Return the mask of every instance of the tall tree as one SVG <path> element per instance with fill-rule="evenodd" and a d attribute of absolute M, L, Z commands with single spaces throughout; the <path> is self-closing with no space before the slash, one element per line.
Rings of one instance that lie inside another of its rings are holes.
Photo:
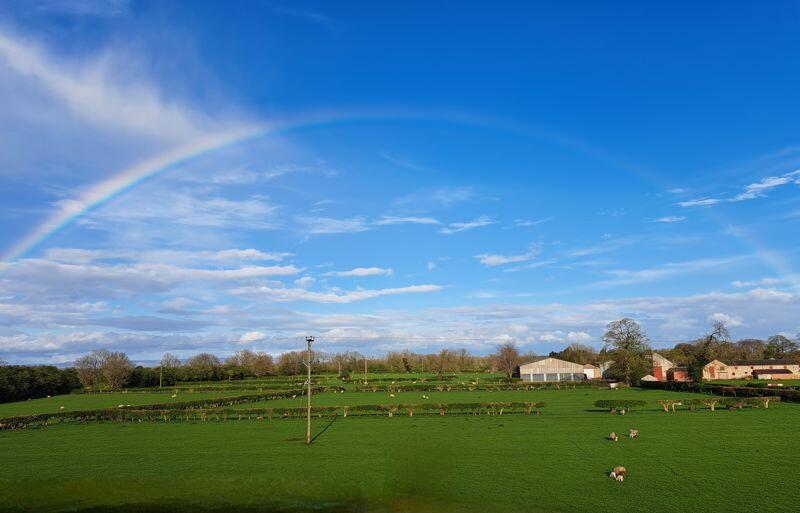
<path fill-rule="evenodd" d="M 694 351 L 690 355 L 688 363 L 690 374 L 696 382 L 701 382 L 704 368 L 711 361 L 722 357 L 720 348 L 721 344 L 726 343 L 730 341 L 730 334 L 724 322 L 720 321 L 715 321 L 710 332 L 704 338 L 697 341 L 694 345 Z"/>
<path fill-rule="evenodd" d="M 645 332 L 638 323 L 628 317 L 609 323 L 604 338 L 605 347 L 614 363 L 609 370 L 611 374 L 629 384 L 636 382 L 647 373 L 648 363 L 644 354 L 650 349 L 649 341 Z"/>
<path fill-rule="evenodd" d="M 109 352 L 105 350 L 96 350 L 75 360 L 74 367 L 82 385 L 87 389 L 95 388 L 100 386 L 102 379 L 102 367 L 105 360 L 108 356 Z"/>
<path fill-rule="evenodd" d="M 773 335 L 768 338 L 763 355 L 767 358 L 784 358 L 787 354 L 797 350 L 798 344 L 787 337 L 783 335 Z"/>
<path fill-rule="evenodd" d="M 112 390 L 119 390 L 127 385 L 133 371 L 133 365 L 127 355 L 123 352 L 109 352 L 101 365 L 101 371 L 106 383 L 107 387 Z"/>
<path fill-rule="evenodd" d="M 515 344 L 511 343 L 507 343 L 499 346 L 494 356 L 494 361 L 497 368 L 506 373 L 509 378 L 513 376 L 514 372 L 521 362 L 519 352 Z"/>

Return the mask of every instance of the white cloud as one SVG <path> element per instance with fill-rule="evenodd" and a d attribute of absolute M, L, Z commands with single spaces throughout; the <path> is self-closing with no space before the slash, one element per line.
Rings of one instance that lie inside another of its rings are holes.
<path fill-rule="evenodd" d="M 258 331 L 252 331 L 245 333 L 240 337 L 239 342 L 243 344 L 247 344 L 255 342 L 262 341 L 268 338 L 268 335 L 262 332 Z"/>
<path fill-rule="evenodd" d="M 150 138 L 155 137 L 174 142 L 187 141 L 211 132 L 214 125 L 207 116 L 176 103 L 165 100 L 157 87 L 142 77 L 132 77 L 122 58 L 109 53 L 94 58 L 69 61 L 56 58 L 40 48 L 31 41 L 16 37 L 0 29 L 0 57 L 10 71 L 29 81 L 31 86 L 38 86 L 65 105 L 75 117 L 106 128 L 123 131 Z"/>
<path fill-rule="evenodd" d="M 476 228 L 487 226 L 496 223 L 489 216 L 481 216 L 471 221 L 465 222 L 456 222 L 448 224 L 447 226 L 440 229 L 440 233 L 445 234 L 453 234 Z"/>
<path fill-rule="evenodd" d="M 363 232 L 370 229 L 368 222 L 363 218 L 338 219 L 327 217 L 301 217 L 296 217 L 296 220 L 308 234 L 325 234 L 354 233 Z"/>
<path fill-rule="evenodd" d="M 723 200 L 715 198 L 706 198 L 700 199 L 689 200 L 677 203 L 681 207 L 706 206 L 710 206 L 715 205 L 723 201 Z"/>
<path fill-rule="evenodd" d="M 709 206 L 724 202 L 740 202 L 765 197 L 770 190 L 792 183 L 800 185 L 800 170 L 796 170 L 779 176 L 768 176 L 757 182 L 752 183 L 744 187 L 743 191 L 730 198 L 710 198 L 685 201 L 677 204 L 683 207 L 704 206 Z"/>
<path fill-rule="evenodd" d="M 514 219 L 514 225 L 520 227 L 527 227 L 534 226 L 548 222 L 556 218 L 554 216 L 550 216 L 545 218 L 539 219 Z"/>
<path fill-rule="evenodd" d="M 304 276 L 294 281 L 295 285 L 300 288 L 306 289 L 312 286 L 315 282 L 314 278 L 308 276 Z"/>
<path fill-rule="evenodd" d="M 478 259 L 481 264 L 488 266 L 496 266 L 505 265 L 511 263 L 518 263 L 530 261 L 539 254 L 539 248 L 531 245 L 528 250 L 524 253 L 516 255 L 484 254 L 475 255 L 474 258 Z"/>
<path fill-rule="evenodd" d="M 332 271 L 325 273 L 326 276 L 349 277 L 381 276 L 390 276 L 394 274 L 394 270 L 390 268 L 370 267 L 360 267 L 349 270 L 343 271 Z"/>
<path fill-rule="evenodd" d="M 781 284 L 784 281 L 779 279 L 773 278 L 764 278 L 760 280 L 740 281 L 737 280 L 731 283 L 732 286 L 739 288 L 761 286 L 772 286 Z"/>
<path fill-rule="evenodd" d="M 428 261 L 426 267 L 429 272 L 435 269 L 436 267 L 436 263 L 431 261 Z"/>
<path fill-rule="evenodd" d="M 740 263 L 752 257 L 745 255 L 740 255 L 726 258 L 710 259 L 700 259 L 689 261 L 663 264 L 649 268 L 637 270 L 616 270 L 606 271 L 614 278 L 595 283 L 596 286 L 613 286 L 637 284 L 676 276 L 689 274 L 708 269 L 715 269 Z"/>
<path fill-rule="evenodd" d="M 124 15 L 129 12 L 130 0 L 29 0 L 29 6 L 40 12 L 47 13 L 65 14 L 77 16 L 115 17 Z"/>
<path fill-rule="evenodd" d="M 311 291 L 299 288 L 286 288 L 263 286 L 242 287 L 233 291 L 234 293 L 245 296 L 268 299 L 277 302 L 306 301 L 320 303 L 338 303 L 343 304 L 385 296 L 412 293 L 424 293 L 441 291 L 443 287 L 436 285 L 414 285 L 403 287 L 380 289 L 360 289 L 349 291 L 332 290 L 323 292 Z"/>
<path fill-rule="evenodd" d="M 668 223 L 672 223 L 684 221 L 687 218 L 684 216 L 665 216 L 667 217 L 662 217 L 654 219 L 653 222 Z"/>
<path fill-rule="evenodd" d="M 566 340 L 569 342 L 581 343 L 590 341 L 593 338 L 589 334 L 583 331 L 571 331 L 566 335 Z"/>
<path fill-rule="evenodd" d="M 729 315 L 722 313 L 718 312 L 712 314 L 708 316 L 708 321 L 713 322 L 721 322 L 725 323 L 729 327 L 736 327 L 742 325 L 742 319 L 739 317 L 733 317 Z"/>
<path fill-rule="evenodd" d="M 373 223 L 378 226 L 401 224 L 431 224 L 435 225 L 440 223 L 437 219 L 430 217 L 402 216 L 385 216 Z"/>

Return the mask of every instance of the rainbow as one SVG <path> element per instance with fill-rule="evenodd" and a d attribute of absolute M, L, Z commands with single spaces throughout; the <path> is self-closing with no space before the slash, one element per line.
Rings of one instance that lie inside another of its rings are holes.
<path fill-rule="evenodd" d="M 395 118 L 417 118 L 420 114 L 411 112 L 392 113 L 364 111 L 360 113 L 326 112 L 269 125 L 254 125 L 203 137 L 183 146 L 175 148 L 154 156 L 116 173 L 110 178 L 93 185 L 83 192 L 79 197 L 62 202 L 59 209 L 4 252 L 0 261 L 8 263 L 27 256 L 48 240 L 86 214 L 133 189 L 149 179 L 221 150 L 266 136 L 277 135 L 299 129 L 350 121 Z"/>
<path fill-rule="evenodd" d="M 211 153 L 259 136 L 265 132 L 264 127 L 251 127 L 206 137 L 147 159 L 117 173 L 111 178 L 95 184 L 82 193 L 79 197 L 62 202 L 61 207 L 4 253 L 2 260 L 8 262 L 24 257 L 82 216 L 96 208 L 134 188 L 149 178 Z"/>

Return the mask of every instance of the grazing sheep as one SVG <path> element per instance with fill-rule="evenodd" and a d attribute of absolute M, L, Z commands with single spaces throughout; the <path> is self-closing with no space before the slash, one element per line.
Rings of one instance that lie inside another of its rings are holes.
<path fill-rule="evenodd" d="M 393 398 L 395 397 L 395 394 L 390 394 L 390 397 Z"/>
<path fill-rule="evenodd" d="M 124 404 L 120 404 L 116 407 L 121 408 L 125 407 L 124 406 Z"/>
<path fill-rule="evenodd" d="M 627 469 L 623 466 L 616 466 L 609 475 L 611 478 L 621 482 L 624 481 L 627 474 Z"/>
<path fill-rule="evenodd" d="M 65 407 L 64 406 L 60 406 L 60 410 L 64 410 Z"/>
<path fill-rule="evenodd" d="M 177 394 L 174 394 L 170 397 L 172 398 L 176 398 L 177 396 Z"/>
<path fill-rule="evenodd" d="M 638 435 L 639 433 L 637 429 L 630 429 L 629 436 L 629 438 L 638 438 Z"/>
<path fill-rule="evenodd" d="M 618 440 L 618 436 L 615 432 L 611 432 L 609 438 L 611 440 L 615 442 L 619 441 Z"/>

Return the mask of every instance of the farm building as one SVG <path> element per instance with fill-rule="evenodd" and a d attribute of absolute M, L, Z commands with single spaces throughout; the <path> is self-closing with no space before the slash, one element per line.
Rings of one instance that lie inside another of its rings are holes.
<path fill-rule="evenodd" d="M 602 372 L 599 366 L 588 364 L 583 365 L 583 371 L 587 379 L 602 379 Z"/>
<path fill-rule="evenodd" d="M 570 362 L 550 357 L 543 357 L 543 358 L 521 365 L 519 369 L 520 377 L 523 381 L 542 382 L 573 381 L 581 381 L 587 378 L 584 369 L 584 365 Z"/>
<path fill-rule="evenodd" d="M 719 360 L 714 360 L 703 367 L 703 379 L 709 380 L 728 379 L 745 379 L 749 378 L 768 379 L 800 379 L 800 365 L 790 360 L 767 359 L 763 360 L 733 360 L 724 362 Z"/>
<path fill-rule="evenodd" d="M 683 382 L 691 380 L 690 374 L 688 368 L 676 365 L 675 363 L 662 356 L 656 352 L 652 353 L 653 370 L 652 375 L 656 381 L 674 381 Z"/>

